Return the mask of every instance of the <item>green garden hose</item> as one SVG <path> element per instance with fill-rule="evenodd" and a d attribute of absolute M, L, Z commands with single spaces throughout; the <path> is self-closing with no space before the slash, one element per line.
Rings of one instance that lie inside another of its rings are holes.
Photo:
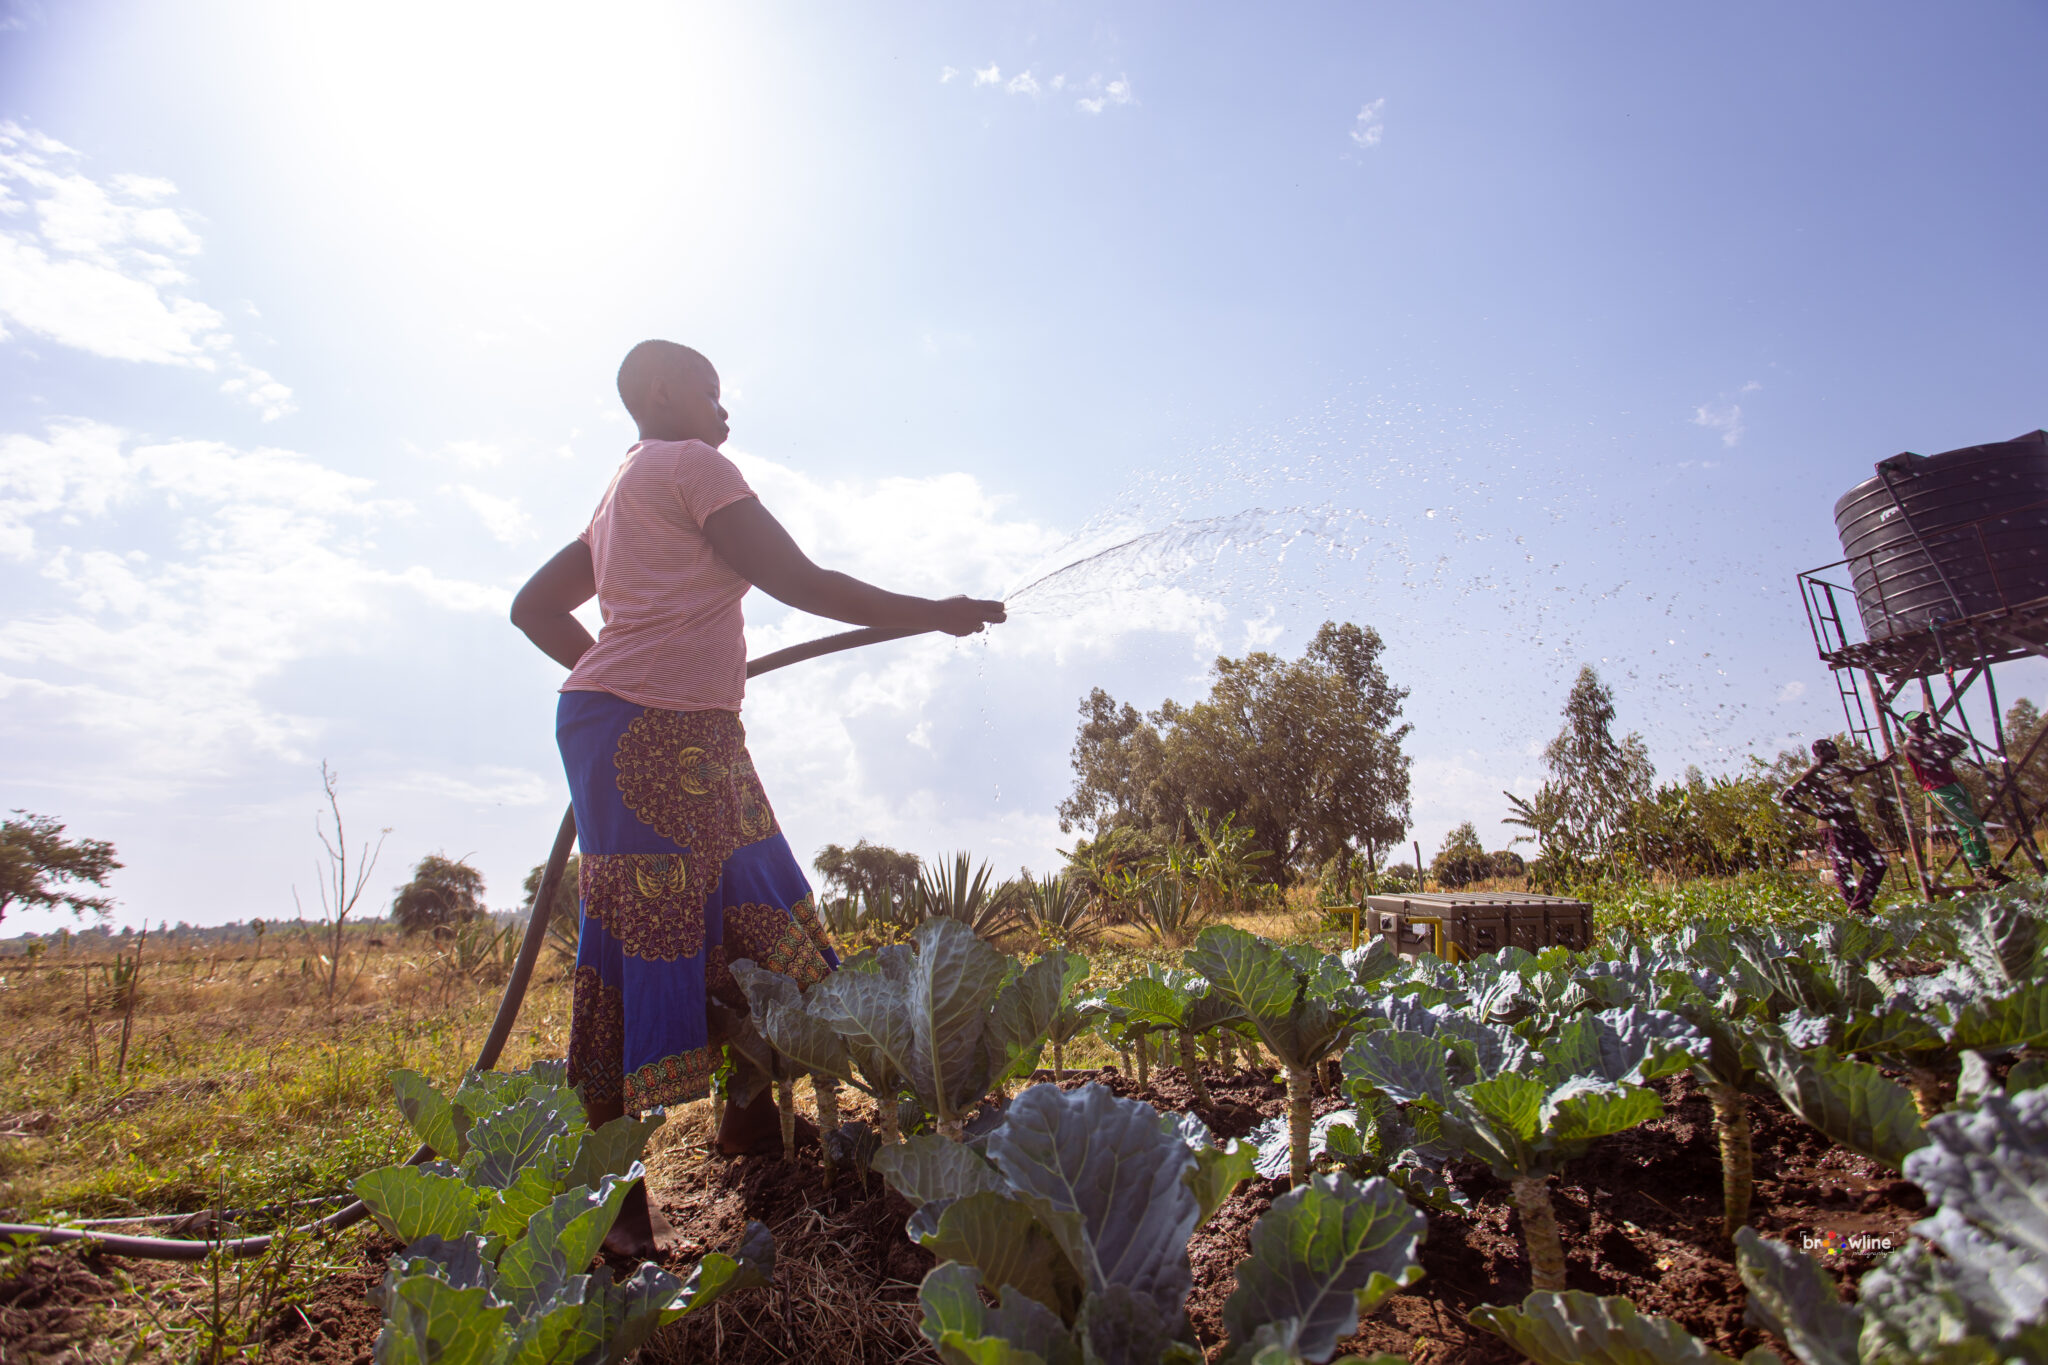
<path fill-rule="evenodd" d="M 545 939 L 549 912 L 560 886 L 576 836 L 573 805 L 564 813 L 535 899 L 526 932 L 490 1030 L 471 1071 L 492 1069 L 510 1036 Z M 200 1261 L 217 1252 L 238 1259 L 264 1254 L 278 1233 L 216 1241 L 107 1235 L 90 1228 L 0 1223 L 0 1239 L 26 1238 L 47 1245 L 89 1240 L 105 1253 L 145 1259 Z M 922 633 L 916 630 L 871 628 L 842 632 L 785 648 L 748 663 L 746 671 L 749 678 L 822 655 Z M 327 1216 L 293 1230 L 302 1235 L 341 1230 L 367 1217 L 368 1207 L 360 1199 Z M 423 1164 L 435 1154 L 424 1144 L 408 1159 L 408 1164 Z"/>

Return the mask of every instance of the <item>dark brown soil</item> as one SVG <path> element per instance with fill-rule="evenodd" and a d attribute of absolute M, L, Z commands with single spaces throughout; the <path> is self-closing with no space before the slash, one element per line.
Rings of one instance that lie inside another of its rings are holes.
<path fill-rule="evenodd" d="M 305 1303 L 288 1308 L 270 1327 L 261 1357 L 266 1365 L 370 1365 L 372 1349 L 381 1326 L 380 1313 L 370 1298 L 383 1277 L 383 1260 L 399 1248 L 387 1239 L 378 1239 L 365 1250 L 365 1268 L 321 1281 Z"/>
<path fill-rule="evenodd" d="M 1663 1119 L 1601 1142 L 1552 1180 L 1552 1196 L 1567 1249 L 1569 1287 L 1603 1295 L 1624 1294 L 1642 1311 L 1672 1317 L 1719 1351 L 1738 1356 L 1756 1345 L 1784 1346 L 1742 1322 L 1745 1297 L 1730 1245 L 1721 1240 L 1721 1174 L 1710 1104 L 1688 1077 L 1658 1083 L 1668 1109 Z M 1458 1163 L 1453 1180 L 1474 1205 L 1470 1214 L 1429 1214 L 1428 1238 L 1419 1255 L 1426 1274 L 1409 1293 L 1394 1296 L 1342 1349 L 1401 1353 L 1419 1365 L 1514 1361 L 1520 1358 L 1494 1335 L 1466 1323 L 1466 1314 L 1481 1304 L 1517 1303 L 1528 1290 L 1528 1267 L 1507 1188 L 1478 1163 Z M 1788 1239 L 1828 1231 L 1889 1236 L 1900 1245 L 1923 1203 L 1919 1190 L 1878 1165 L 1841 1151 L 1773 1101 L 1751 1100 L 1756 1192 L 1751 1223 L 1762 1233 Z M 1247 1253 L 1250 1228 L 1285 1188 L 1285 1182 L 1249 1181 L 1190 1245 L 1197 1286 L 1188 1307 L 1202 1343 L 1212 1349 L 1222 1340 L 1221 1309 L 1235 1285 L 1235 1267 Z M 1876 1259 L 1863 1255 L 1830 1263 L 1850 1281 Z"/>
<path fill-rule="evenodd" d="M 0 1361 L 30 1361 L 50 1357 L 96 1334 L 96 1315 L 102 1314 L 122 1290 L 119 1269 L 104 1257 L 84 1257 L 63 1250 L 38 1251 L 10 1264 L 0 1279 Z"/>
<path fill-rule="evenodd" d="M 876 1365 L 935 1359 L 917 1330 L 916 1286 L 933 1261 L 902 1232 L 911 1207 L 880 1180 L 843 1173 L 830 1185 L 812 1153 L 792 1164 L 766 1157 L 710 1158 L 656 1188 L 656 1197 L 685 1242 L 668 1267 L 684 1276 L 705 1251 L 734 1247 L 750 1219 L 768 1223 L 778 1244 L 774 1284 L 735 1292 L 704 1314 L 663 1330 L 647 1350 L 649 1361 Z M 1630 1297 L 1641 1311 L 1671 1316 L 1719 1351 L 1738 1356 L 1756 1345 L 1784 1346 L 1742 1322 L 1745 1293 L 1720 1230 L 1721 1175 L 1709 1104 L 1687 1077 L 1657 1083 L 1668 1112 L 1652 1124 L 1603 1141 L 1552 1180 L 1552 1194 L 1566 1244 L 1571 1288 Z M 1389 1301 L 1342 1350 L 1395 1352 L 1423 1365 L 1515 1361 L 1512 1350 L 1465 1319 L 1481 1303 L 1517 1303 L 1527 1290 L 1527 1263 L 1506 1187 L 1477 1163 L 1459 1163 L 1451 1176 L 1473 1205 L 1470 1214 L 1430 1214 L 1422 1281 Z M 1834 1147 L 1772 1100 L 1753 1099 L 1754 1227 L 1788 1241 L 1823 1232 L 1889 1237 L 1900 1246 L 1923 1204 L 1919 1190 L 1883 1168 Z M 41 1343 L 74 1341 L 117 1287 L 118 1266 L 69 1255 L 36 1253 L 17 1277 L 0 1282 L 0 1360 L 35 1359 Z M 274 1323 L 266 1361 L 351 1365 L 368 1360 L 379 1322 L 368 1298 L 392 1245 L 379 1239 L 366 1250 L 363 1268 L 323 1282 L 309 1301 Z M 1254 1179 L 1239 1190 L 1190 1244 L 1195 1286 L 1188 1308 L 1199 1339 L 1213 1357 L 1222 1345 L 1221 1315 L 1254 1224 L 1286 1184 Z M 1284 1107 L 1284 1090 L 1264 1072 L 1207 1068 L 1210 1103 L 1196 1110 L 1219 1136 L 1240 1137 Z M 1168 1110 L 1189 1107 L 1179 1068 L 1164 1068 L 1143 1091 L 1114 1070 L 1066 1074 L 1063 1086 L 1100 1083 Z M 1850 1282 L 1876 1260 L 1870 1255 L 1835 1259 L 1830 1267 Z M 1318 1113 L 1339 1102 L 1319 1095 Z M 856 1106 L 846 1117 L 872 1119 Z"/>

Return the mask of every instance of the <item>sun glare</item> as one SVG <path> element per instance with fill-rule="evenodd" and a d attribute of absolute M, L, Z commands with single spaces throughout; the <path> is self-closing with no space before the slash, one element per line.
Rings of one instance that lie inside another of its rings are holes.
<path fill-rule="evenodd" d="M 392 5 L 342 11 L 280 6 L 248 35 L 266 50 L 250 68 L 268 71 L 276 111 L 306 147 L 304 163 L 360 201 L 352 207 L 397 236 L 422 246 L 458 249 L 468 269 L 542 268 L 567 253 L 583 257 L 624 246 L 650 230 L 649 217 L 659 213 L 667 240 L 713 230 L 705 215 L 676 212 L 694 199 L 730 205 L 754 196 L 758 119 L 733 116 L 746 96 L 750 25 L 737 14 L 713 8 L 637 5 L 588 8 Z M 279 52 L 296 54 L 287 70 L 275 61 Z"/>

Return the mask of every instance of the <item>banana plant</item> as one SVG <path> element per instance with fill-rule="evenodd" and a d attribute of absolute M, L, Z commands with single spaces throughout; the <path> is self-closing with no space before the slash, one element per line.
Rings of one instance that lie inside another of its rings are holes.
<path fill-rule="evenodd" d="M 1359 1016 L 1359 1004 L 1352 998 L 1310 991 L 1312 974 L 1321 964 L 1290 956 L 1276 945 L 1233 926 L 1213 926 L 1204 930 L 1184 956 L 1184 965 L 1209 981 L 1217 994 L 1241 1011 L 1286 1072 L 1290 1142 L 1290 1178 L 1296 1187 L 1309 1179 L 1312 1093 L 1311 1074 L 1324 1058 L 1344 1044 Z"/>

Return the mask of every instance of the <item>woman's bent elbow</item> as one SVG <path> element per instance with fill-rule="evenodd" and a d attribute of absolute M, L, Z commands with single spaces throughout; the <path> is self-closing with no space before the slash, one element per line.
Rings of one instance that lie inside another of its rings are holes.
<path fill-rule="evenodd" d="M 522 592 L 514 596 L 509 612 L 510 622 L 521 631 L 530 636 L 545 617 L 549 614 L 543 606 Z"/>

